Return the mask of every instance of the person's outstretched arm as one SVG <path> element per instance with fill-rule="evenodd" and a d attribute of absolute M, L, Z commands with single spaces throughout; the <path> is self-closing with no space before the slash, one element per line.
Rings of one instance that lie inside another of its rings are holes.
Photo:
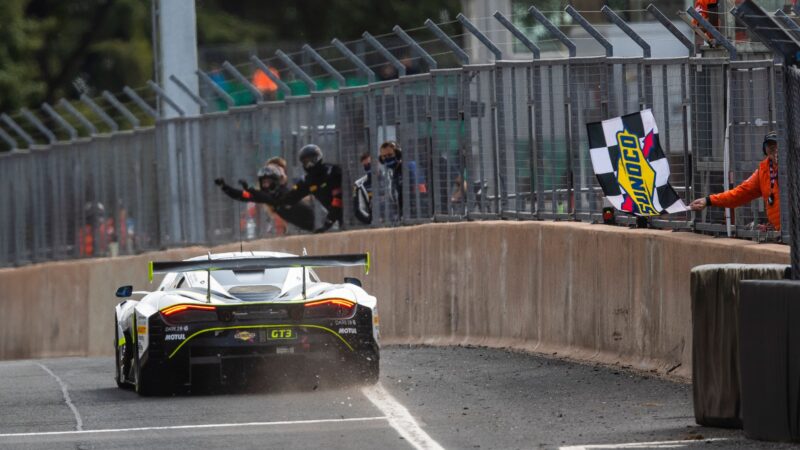
<path fill-rule="evenodd" d="M 247 202 L 254 201 L 251 199 L 252 195 L 246 190 L 240 190 L 235 188 L 228 185 L 223 178 L 218 178 L 214 180 L 215 184 L 220 187 L 223 192 L 232 199 Z"/>
<path fill-rule="evenodd" d="M 760 197 L 761 193 L 758 168 L 749 178 L 736 187 L 727 191 L 709 196 L 710 206 L 714 206 L 728 208 L 736 208 Z"/>

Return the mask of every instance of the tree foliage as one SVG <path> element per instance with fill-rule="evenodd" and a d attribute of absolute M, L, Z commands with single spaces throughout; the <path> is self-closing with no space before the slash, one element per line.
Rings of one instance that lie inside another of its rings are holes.
<path fill-rule="evenodd" d="M 125 86 L 140 86 L 153 77 L 150 0 L 1 0 L 0 8 L 0 111 L 12 111 L 24 106 L 34 106 L 43 101 L 53 102 L 62 97 L 76 99 L 87 86 L 91 95 L 96 95 L 103 90 L 118 92 Z M 460 8 L 459 0 L 431 0 L 423 2 L 377 2 L 370 0 L 241 0 L 237 1 L 197 0 L 198 45 L 236 44 L 263 44 L 276 41 L 318 44 L 327 44 L 333 36 L 345 39 L 358 38 L 365 29 L 375 34 L 386 33 L 396 24 L 406 27 L 420 26 L 426 18 L 440 19 L 443 11 L 452 18 Z"/>

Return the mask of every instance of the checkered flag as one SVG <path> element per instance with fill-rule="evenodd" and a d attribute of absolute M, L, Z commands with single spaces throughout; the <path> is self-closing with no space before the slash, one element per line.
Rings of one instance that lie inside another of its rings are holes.
<path fill-rule="evenodd" d="M 668 181 L 670 172 L 668 161 L 659 143 L 657 126 L 651 110 L 647 109 L 639 112 L 598 122 L 587 124 L 588 137 L 593 168 L 603 191 L 606 197 L 618 210 L 640 216 L 651 216 L 683 212 L 688 209 Z"/>

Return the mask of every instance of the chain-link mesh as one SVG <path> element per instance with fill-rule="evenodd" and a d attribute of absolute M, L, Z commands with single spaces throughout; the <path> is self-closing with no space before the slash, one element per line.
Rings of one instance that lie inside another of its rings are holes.
<path fill-rule="evenodd" d="M 530 217 L 533 210 L 532 205 L 533 192 L 532 139 L 530 90 L 531 86 L 530 76 L 531 68 L 528 62 L 504 63 L 497 66 L 498 79 L 501 83 L 498 92 L 498 113 L 499 155 L 499 168 L 503 189 L 502 213 L 504 217 Z"/>
<path fill-rule="evenodd" d="M 688 58 L 672 58 L 645 60 L 644 63 L 646 68 L 645 75 L 650 77 L 650 83 L 644 82 L 652 87 L 650 94 L 651 102 L 646 105 L 652 109 L 659 131 L 659 139 L 663 150 L 669 161 L 670 171 L 670 183 L 687 205 L 691 200 L 691 172 L 689 138 L 691 125 L 688 119 L 688 87 L 687 83 L 689 67 Z M 653 225 L 677 228 L 689 227 L 690 212 L 673 214 L 653 220 Z"/>
<path fill-rule="evenodd" d="M 733 184 L 737 185 L 752 175 L 765 156 L 761 147 L 765 134 L 776 129 L 776 119 L 773 105 L 771 64 L 764 62 L 751 62 L 731 62 L 729 72 L 731 112 L 729 137 L 730 159 L 730 177 Z M 761 197 L 747 205 L 734 209 L 733 216 L 737 236 L 751 236 L 768 235 L 765 229 L 769 223 L 765 211 L 765 204 Z M 777 237 L 778 233 L 774 231 L 770 233 Z"/>
<path fill-rule="evenodd" d="M 430 194 L 435 207 L 434 215 L 442 220 L 460 219 L 466 217 L 466 191 L 464 151 L 465 145 L 463 93 L 462 71 L 458 69 L 443 69 L 431 71 L 431 87 L 432 91 L 431 114 L 432 142 L 432 181 L 430 185 Z"/>
<path fill-rule="evenodd" d="M 429 221 L 433 214 L 432 201 L 428 188 L 432 166 L 430 105 L 431 99 L 430 74 L 421 74 L 399 80 L 398 97 L 400 120 L 398 130 L 397 143 L 401 146 L 403 162 L 401 174 L 402 180 L 399 200 L 404 223 L 413 223 L 421 221 Z"/>
<path fill-rule="evenodd" d="M 695 198 L 704 197 L 731 187 L 726 175 L 726 133 L 728 112 L 726 99 L 728 95 L 727 88 L 727 59 L 710 59 L 692 58 L 690 67 L 691 131 L 691 139 L 693 162 L 693 190 Z M 719 232 L 726 232 L 726 210 L 719 208 L 706 208 L 696 216 L 695 228 L 702 231 Z"/>
<path fill-rule="evenodd" d="M 570 163 L 570 149 L 571 141 L 570 126 L 570 106 L 568 102 L 570 97 L 569 60 L 557 61 L 534 61 L 532 69 L 532 89 L 534 112 L 535 160 L 535 184 L 537 195 L 537 205 L 536 209 L 538 217 L 556 219 L 570 217 L 571 180 Z"/>
<path fill-rule="evenodd" d="M 788 224 L 791 236 L 791 248 L 792 277 L 796 280 L 800 280 L 800 67 L 786 67 L 785 88 L 786 121 L 788 134 L 788 147 L 785 153 L 787 181 L 785 190 L 788 195 L 782 198 L 787 200 L 782 211 L 783 217 L 789 216 Z"/>
<path fill-rule="evenodd" d="M 573 209 L 577 219 L 590 221 L 599 219 L 603 204 L 603 194 L 596 180 L 592 166 L 585 123 L 601 121 L 610 117 L 609 110 L 609 71 L 613 70 L 606 60 L 602 58 L 577 58 L 570 63 L 570 124 L 571 128 L 570 145 L 570 157 L 574 192 Z"/>
<path fill-rule="evenodd" d="M 464 68 L 464 81 L 466 85 L 465 100 L 465 133 L 467 137 L 465 152 L 465 160 L 467 211 L 468 216 L 474 218 L 488 217 L 496 218 L 499 211 L 500 194 L 498 187 L 497 154 L 497 133 L 496 108 L 492 68 L 487 66 L 470 66 Z"/>
<path fill-rule="evenodd" d="M 598 220 L 605 203 L 592 169 L 585 124 L 651 107 L 657 122 L 662 147 L 669 159 L 672 185 L 686 202 L 733 187 L 752 173 L 763 158 L 761 143 L 766 132 L 775 128 L 790 163 L 780 165 L 780 180 L 787 180 L 781 195 L 784 242 L 797 242 L 797 180 L 788 175 L 797 173 L 798 71 L 773 65 L 772 61 L 731 62 L 723 58 L 626 58 L 584 57 L 499 63 L 438 70 L 366 85 L 319 92 L 186 118 L 159 120 L 154 127 L 95 136 L 0 156 L 0 210 L 10 213 L 0 215 L 0 266 L 58 259 L 123 254 L 186 244 L 214 244 L 303 232 L 264 205 L 232 201 L 212 181 L 221 177 L 235 188 L 239 179 L 255 186 L 257 170 L 271 157 L 285 158 L 290 183 L 305 175 L 296 155 L 301 146 L 313 142 L 322 148 L 325 161 L 340 165 L 343 174 L 344 228 L 388 226 L 442 220 L 517 218 Z M 652 225 L 762 238 L 778 238 L 760 230 L 766 219 L 761 200 L 728 212 L 718 208 L 653 218 Z M 379 147 L 383 141 L 396 141 L 402 150 L 403 170 L 398 177 L 379 161 Z M 367 178 L 371 220 L 356 216 L 356 185 Z M 327 213 L 320 204 L 309 198 L 319 226 Z M 367 173 L 361 159 L 367 155 L 372 160 Z"/>
<path fill-rule="evenodd" d="M 370 122 L 374 120 L 373 108 L 371 104 L 372 94 L 367 87 L 344 88 L 337 97 L 338 109 L 338 118 L 336 127 L 339 137 L 338 143 L 340 150 L 340 165 L 343 170 L 343 185 L 346 195 L 350 195 L 352 187 L 356 180 L 366 175 L 364 168 L 361 162 L 361 155 L 372 150 L 375 146 Z M 373 205 L 373 215 L 377 216 L 379 222 L 391 224 L 396 212 L 384 210 L 385 202 L 378 205 Z M 344 212 L 346 225 L 353 227 L 363 225 L 356 219 L 351 202 L 351 198 L 346 198 Z M 370 153 L 372 161 L 370 165 L 378 166 L 377 150 L 374 155 Z M 374 184 L 375 172 L 371 167 L 371 184 Z M 373 216 L 373 222 L 377 219 Z"/>

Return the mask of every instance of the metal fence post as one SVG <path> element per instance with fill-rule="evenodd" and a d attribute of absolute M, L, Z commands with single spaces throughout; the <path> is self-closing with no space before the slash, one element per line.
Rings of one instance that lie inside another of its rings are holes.
<path fill-rule="evenodd" d="M 508 180 L 506 176 L 508 162 L 506 153 L 505 106 L 504 88 L 502 74 L 496 64 L 492 71 L 491 80 L 493 85 L 491 103 L 493 115 L 492 133 L 494 166 L 495 166 L 495 180 L 497 192 L 495 204 L 497 213 L 502 216 L 508 204 Z M 502 52 L 492 41 L 472 24 L 463 14 L 459 14 L 456 18 L 464 27 L 467 31 L 477 38 L 494 56 L 496 61 L 502 59 Z"/>
<path fill-rule="evenodd" d="M 564 44 L 568 49 L 569 57 L 576 57 L 576 46 L 572 40 L 571 40 L 543 14 L 534 6 L 532 6 L 528 9 L 528 13 L 536 20 L 546 28 L 550 34 Z"/>
<path fill-rule="evenodd" d="M 316 90 L 316 82 L 304 71 L 281 50 L 280 49 L 275 52 L 276 56 L 297 76 L 306 84 L 310 92 Z"/>
<path fill-rule="evenodd" d="M 343 87 L 346 82 L 345 78 L 335 69 L 320 55 L 311 47 L 307 44 L 304 44 L 302 48 L 314 61 L 318 64 L 330 75 L 337 81 L 339 87 Z"/>
<path fill-rule="evenodd" d="M 775 12 L 775 16 L 791 33 L 796 39 L 800 40 L 800 25 L 787 15 L 780 9 Z"/>
<path fill-rule="evenodd" d="M 466 30 L 476 37 L 494 56 L 496 60 L 502 59 L 502 52 L 495 44 L 470 21 L 463 14 L 459 13 L 456 18 Z"/>
<path fill-rule="evenodd" d="M 140 125 L 138 118 L 120 102 L 107 90 L 102 92 L 102 96 L 120 113 L 126 118 L 134 128 L 138 128 Z"/>
<path fill-rule="evenodd" d="M 689 56 L 693 56 L 695 51 L 694 43 L 683 34 L 655 5 L 651 3 L 647 6 L 646 10 L 663 26 L 685 46 L 689 51 Z"/>
<path fill-rule="evenodd" d="M 260 90 L 253 85 L 248 79 L 231 64 L 227 61 L 224 61 L 222 65 L 223 69 L 227 71 L 253 95 L 257 102 L 263 101 L 263 96 Z"/>
<path fill-rule="evenodd" d="M 196 94 L 182 81 L 178 77 L 173 74 L 169 75 L 169 80 L 171 81 L 183 92 L 193 101 L 199 106 L 201 114 L 205 112 L 208 107 L 208 103 L 203 99 Z"/>
<path fill-rule="evenodd" d="M 425 61 L 429 69 L 436 69 L 438 66 L 435 60 L 415 41 L 399 26 L 395 25 L 393 28 L 393 32 L 407 45 L 412 49 L 412 51 Z"/>
<path fill-rule="evenodd" d="M 601 12 L 612 22 L 616 25 L 638 45 L 642 48 L 644 58 L 651 58 L 651 49 L 649 44 L 638 34 L 620 17 L 606 5 L 601 8 Z"/>
<path fill-rule="evenodd" d="M 9 146 L 9 150 L 13 152 L 17 150 L 17 144 L 16 140 L 11 137 L 6 131 L 1 128 L 0 129 L 0 139 L 2 139 Z"/>
<path fill-rule="evenodd" d="M 712 25 L 696 11 L 694 7 L 689 7 L 686 11 L 689 16 L 698 21 L 699 24 L 714 37 L 714 39 L 728 51 L 731 60 L 738 60 L 738 54 L 735 46 L 729 41 Z"/>
<path fill-rule="evenodd" d="M 55 134 L 44 125 L 31 111 L 26 108 L 22 108 L 21 111 L 22 115 L 47 138 L 49 143 L 52 144 L 57 141 Z"/>
<path fill-rule="evenodd" d="M 235 100 L 223 89 L 216 83 L 203 71 L 198 69 L 196 73 L 200 82 L 205 84 L 220 98 L 225 102 L 228 108 L 235 106 Z"/>
<path fill-rule="evenodd" d="M 178 113 L 182 117 L 186 115 L 183 109 L 179 107 L 177 103 L 172 100 L 161 87 L 151 80 L 147 80 L 147 85 L 155 92 L 158 97 L 162 99 Z"/>
<path fill-rule="evenodd" d="M 616 25 L 638 45 L 642 48 L 644 58 L 651 58 L 651 49 L 649 44 L 637 33 L 620 17 L 606 5 L 601 8 L 601 12 L 612 22 Z M 643 68 L 644 74 L 643 88 L 644 99 L 640 99 L 640 108 L 643 109 L 653 106 L 653 97 L 652 88 L 653 84 L 652 69 L 651 65 L 645 64 Z M 642 68 L 642 64 L 639 64 L 640 71 Z"/>
<path fill-rule="evenodd" d="M 109 116 L 86 94 L 81 94 L 80 100 L 85 104 L 104 122 L 109 126 L 112 132 L 115 132 L 119 130 L 118 124 Z"/>
<path fill-rule="evenodd" d="M 375 80 L 375 75 L 373 71 L 340 41 L 336 37 L 330 42 L 335 47 L 350 61 L 363 73 L 366 75 L 369 83 L 373 83 Z"/>
<path fill-rule="evenodd" d="M 263 61 L 253 54 L 249 60 L 264 73 L 267 77 L 271 79 L 286 96 L 291 96 L 291 90 L 288 85 L 284 82 L 271 71 L 269 67 L 264 64 Z M 219 90 L 223 92 L 221 88 L 214 83 L 206 74 L 205 77 Z"/>
<path fill-rule="evenodd" d="M 152 118 L 157 119 L 158 115 L 157 111 L 153 108 L 146 102 L 133 90 L 129 86 L 124 86 L 123 91 L 130 99 L 136 103 L 139 108 Z"/>
<path fill-rule="evenodd" d="M 406 75 L 406 67 L 390 52 L 375 38 L 368 32 L 364 32 L 362 36 L 368 44 L 369 44 L 395 68 L 398 72 L 398 76 L 402 76 Z"/>
<path fill-rule="evenodd" d="M 28 147 L 34 146 L 35 142 L 31 136 L 26 132 L 9 116 L 5 112 L 4 114 L 0 115 L 0 119 L 7 125 L 19 136 L 27 143 Z"/>
<path fill-rule="evenodd" d="M 62 128 L 69 134 L 71 140 L 77 139 L 78 135 L 77 130 L 51 107 L 48 103 L 44 102 L 41 106 L 44 111 Z"/>
<path fill-rule="evenodd" d="M 426 19 L 424 25 L 440 40 L 452 51 L 459 60 L 462 65 L 469 64 L 470 60 L 469 56 L 440 28 L 432 21 L 430 19 Z"/>
<path fill-rule="evenodd" d="M 574 8 L 570 4 L 564 9 L 574 20 L 580 24 L 582 28 L 594 38 L 600 45 L 604 47 L 607 57 L 613 56 L 613 47 L 611 43 L 593 26 Z"/>
<path fill-rule="evenodd" d="M 534 59 L 540 59 L 540 48 L 535 44 L 520 30 L 500 12 L 496 11 L 493 16 L 502 25 L 532 53 Z"/>

